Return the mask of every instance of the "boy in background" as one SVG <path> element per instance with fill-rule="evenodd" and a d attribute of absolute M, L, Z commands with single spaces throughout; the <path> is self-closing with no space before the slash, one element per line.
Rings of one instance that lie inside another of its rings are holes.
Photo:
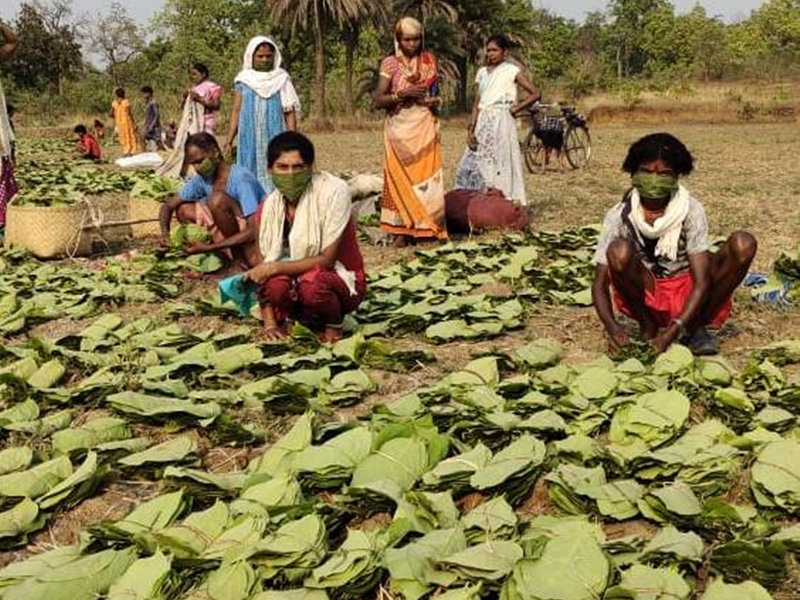
<path fill-rule="evenodd" d="M 142 135 L 146 149 L 149 140 L 155 142 L 156 148 L 161 151 L 166 150 L 162 138 L 162 128 L 161 128 L 159 107 L 157 102 L 154 98 L 153 88 L 150 86 L 145 86 L 140 89 L 146 102 L 145 109 L 145 119 L 142 132 Z"/>

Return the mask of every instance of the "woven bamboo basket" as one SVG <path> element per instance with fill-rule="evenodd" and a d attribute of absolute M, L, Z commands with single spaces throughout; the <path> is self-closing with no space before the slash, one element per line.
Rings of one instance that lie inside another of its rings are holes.
<path fill-rule="evenodd" d="M 90 237 L 94 241 L 118 242 L 133 237 L 132 225 L 120 225 L 104 228 L 101 224 L 109 222 L 124 222 L 130 220 L 130 204 L 128 192 L 121 193 L 105 194 L 98 196 L 91 196 L 89 200 L 101 227 L 90 230 Z"/>
<path fill-rule="evenodd" d="M 131 221 L 146 219 L 156 219 L 152 222 L 144 223 L 139 223 L 131 225 L 132 236 L 136 238 L 151 237 L 160 235 L 160 226 L 158 220 L 160 210 L 162 203 L 153 199 L 130 196 L 129 201 L 129 217 Z"/>
<path fill-rule="evenodd" d="M 83 229 L 89 220 L 89 207 L 82 202 L 67 206 L 50 207 L 18 206 L 13 200 L 9 203 L 6 216 L 5 247 L 22 246 L 35 256 L 43 259 L 67 256 L 79 256 L 88 255 L 91 251 L 91 238 Z"/>

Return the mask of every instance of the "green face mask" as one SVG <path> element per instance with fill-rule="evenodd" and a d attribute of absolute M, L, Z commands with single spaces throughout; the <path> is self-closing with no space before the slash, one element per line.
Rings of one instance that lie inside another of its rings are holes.
<path fill-rule="evenodd" d="M 262 72 L 267 72 L 273 69 L 273 59 L 259 60 L 254 58 L 252 62 L 252 68 L 257 71 Z"/>
<path fill-rule="evenodd" d="M 195 173 L 206 179 L 211 179 L 215 173 L 217 166 L 213 160 L 207 157 L 201 163 L 194 165 Z"/>
<path fill-rule="evenodd" d="M 670 198 L 674 193 L 678 191 L 678 179 L 675 175 L 636 172 L 632 177 L 632 185 L 639 193 L 640 197 L 647 199 L 659 199 Z"/>
<path fill-rule="evenodd" d="M 310 183 L 313 175 L 311 168 L 306 168 L 304 170 L 289 174 L 272 173 L 271 177 L 273 182 L 276 187 L 283 195 L 289 203 L 296 204 Z"/>

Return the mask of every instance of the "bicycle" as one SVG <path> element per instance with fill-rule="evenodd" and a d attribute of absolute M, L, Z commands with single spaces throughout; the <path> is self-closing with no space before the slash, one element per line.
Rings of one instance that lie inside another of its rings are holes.
<path fill-rule="evenodd" d="M 590 135 L 585 117 L 572 106 L 563 106 L 559 103 L 543 104 L 537 102 L 528 109 L 531 125 L 522 145 L 522 151 L 526 166 L 530 173 L 537 173 L 545 170 L 549 164 L 550 154 L 554 151 L 560 156 L 564 157 L 573 169 L 585 168 L 589 166 L 592 152 Z M 559 109 L 558 117 L 546 114 L 549 109 Z"/>

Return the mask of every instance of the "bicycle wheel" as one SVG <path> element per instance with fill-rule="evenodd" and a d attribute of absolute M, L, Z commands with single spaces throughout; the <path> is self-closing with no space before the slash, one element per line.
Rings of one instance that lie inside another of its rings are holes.
<path fill-rule="evenodd" d="M 588 167 L 591 156 L 591 139 L 588 129 L 582 125 L 569 125 L 565 134 L 564 145 L 564 150 L 568 163 L 575 169 Z"/>
<path fill-rule="evenodd" d="M 522 148 L 525 164 L 528 171 L 533 174 L 538 173 L 544 170 L 544 158 L 545 154 L 543 145 L 532 129 L 530 129 L 527 135 Z"/>

